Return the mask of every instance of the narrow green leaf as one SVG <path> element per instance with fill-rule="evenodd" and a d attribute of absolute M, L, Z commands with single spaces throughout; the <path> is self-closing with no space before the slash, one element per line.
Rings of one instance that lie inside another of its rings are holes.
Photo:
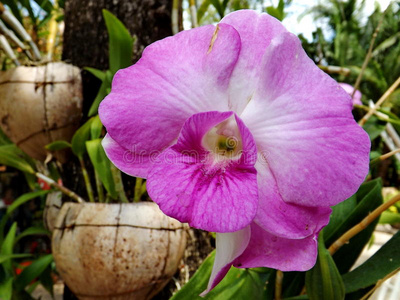
<path fill-rule="evenodd" d="M 391 211 L 387 211 L 383 212 L 380 218 L 379 223 L 382 224 L 395 224 L 400 223 L 400 213 L 390 212 Z"/>
<path fill-rule="evenodd" d="M 314 300 L 318 300 L 322 299 L 327 300 L 342 300 L 345 296 L 345 290 L 342 278 L 329 252 L 325 247 L 322 232 L 319 237 L 318 246 L 318 256 L 316 264 L 311 270 L 306 273 L 306 288 L 309 299 Z"/>
<path fill-rule="evenodd" d="M 1 245 L 1 249 L 0 254 L 3 255 L 12 255 L 13 253 L 13 248 L 15 236 L 16 235 L 17 223 L 13 223 L 13 224 L 7 234 L 2 244 Z M 6 259 L 2 264 L 7 274 L 11 276 L 15 273 L 14 272 L 12 265 L 11 259 Z"/>
<path fill-rule="evenodd" d="M 87 122 L 80 127 L 75 133 L 71 141 L 71 145 L 73 153 L 81 159 L 83 159 L 82 158 L 86 151 L 86 147 L 85 143 L 90 137 L 91 125 L 94 119 L 95 118 L 90 118 Z"/>
<path fill-rule="evenodd" d="M 46 229 L 42 227 L 29 227 L 16 237 L 15 242 L 16 243 L 21 239 L 24 237 L 32 235 L 44 235 L 51 236 L 51 232 Z"/>
<path fill-rule="evenodd" d="M 197 11 L 197 19 L 200 24 L 201 20 L 205 14 L 208 10 L 209 5 L 211 4 L 210 0 L 204 0 L 199 7 Z"/>
<path fill-rule="evenodd" d="M 332 213 L 331 215 L 329 224 L 324 228 L 324 235 L 326 240 L 330 240 L 329 239 L 333 233 L 334 234 L 336 230 L 338 230 L 339 226 L 343 224 L 350 215 L 357 205 L 357 197 L 358 196 L 354 195 L 342 202 L 333 207 L 332 208 Z M 336 236 L 338 235 L 337 233 Z"/>
<path fill-rule="evenodd" d="M 210 0 L 211 4 L 214 6 L 218 13 L 221 19 L 222 18 L 224 17 L 224 10 L 219 0 Z"/>
<path fill-rule="evenodd" d="M 12 294 L 12 288 L 13 278 L 11 277 L 9 278 L 8 278 L 3 282 L 0 283 L 0 299 L 5 300 L 11 300 Z"/>
<path fill-rule="evenodd" d="M 24 194 L 16 199 L 11 205 L 7 207 L 7 214 L 9 215 L 16 209 L 21 205 L 37 197 L 42 196 L 50 192 L 52 190 L 39 190 L 41 191 L 32 192 Z"/>
<path fill-rule="evenodd" d="M 382 204 L 383 201 L 381 191 L 382 187 L 382 183 L 380 179 L 376 179 L 364 183 L 356 193 L 357 201 L 357 205 L 350 214 L 348 214 L 346 219 L 326 240 L 326 245 L 329 246 L 348 230 L 363 220 L 369 213 Z M 333 256 L 333 258 L 341 274 L 348 272 L 370 239 L 378 220 L 373 221 L 368 227 L 351 239 L 348 243 L 339 249 Z"/>
<path fill-rule="evenodd" d="M 385 244 L 370 258 L 360 266 L 348 273 L 343 275 L 343 279 L 347 294 L 370 286 L 376 284 L 378 280 L 383 279 L 387 275 L 400 267 L 400 231 L 399 231 Z"/>
<path fill-rule="evenodd" d="M 128 67 L 132 64 L 133 44 L 133 39 L 129 32 L 122 22 L 111 13 L 103 8 L 103 15 L 106 25 L 109 36 L 109 68 L 114 75 L 119 69 Z"/>
<path fill-rule="evenodd" d="M 36 278 L 40 276 L 45 269 L 49 266 L 49 264 L 53 262 L 53 256 L 50 254 L 40 258 L 24 269 L 21 274 L 17 277 L 15 281 L 15 285 L 17 290 L 22 290 Z"/>
<path fill-rule="evenodd" d="M 45 146 L 46 149 L 50 151 L 57 151 L 72 147 L 71 146 L 71 144 L 69 142 L 61 140 L 57 141 L 55 141 Z"/>
<path fill-rule="evenodd" d="M 10 254 L 4 255 L 0 254 L 0 264 L 1 264 L 6 261 L 10 259 L 21 258 L 31 257 L 33 255 L 29 254 Z"/>
<path fill-rule="evenodd" d="M 111 163 L 105 153 L 103 148 L 101 144 L 102 139 L 94 139 L 96 140 L 87 141 L 86 144 L 87 150 L 91 161 L 100 178 L 101 181 L 104 185 L 107 191 L 111 196 L 112 198 L 116 199 L 118 196 L 112 174 L 110 170 L 111 168 Z"/>
<path fill-rule="evenodd" d="M 90 117 L 98 114 L 98 108 L 101 102 L 108 94 L 108 89 L 112 88 L 111 87 L 111 80 L 109 80 L 109 76 L 105 76 L 105 78 L 100 87 L 95 99 L 94 100 L 89 110 L 88 116 Z M 108 71 L 106 72 L 110 72 L 111 73 L 112 72 Z"/>
<path fill-rule="evenodd" d="M 34 170 L 32 166 L 28 161 L 27 155 L 22 152 L 16 145 L 12 144 L 8 144 L 6 145 L 0 146 L 0 164 L 1 164 L 12 167 L 18 169 L 23 172 L 34 173 Z"/>
<path fill-rule="evenodd" d="M 103 126 L 100 119 L 98 115 L 96 116 L 95 116 L 93 121 L 91 125 L 91 139 L 96 139 L 100 138 L 102 132 Z"/>
<path fill-rule="evenodd" d="M 93 68 L 89 67 L 85 67 L 82 69 L 86 70 L 99 79 L 99 80 L 104 81 L 106 74 L 105 76 L 105 72 L 98 69 Z"/>

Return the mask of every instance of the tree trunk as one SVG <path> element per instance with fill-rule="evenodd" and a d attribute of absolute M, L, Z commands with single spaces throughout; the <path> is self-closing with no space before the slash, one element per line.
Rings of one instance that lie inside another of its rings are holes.
<path fill-rule="evenodd" d="M 64 12 L 65 14 L 65 28 L 63 40 L 63 52 L 62 59 L 65 61 L 81 68 L 86 67 L 91 67 L 103 70 L 108 70 L 108 36 L 104 20 L 102 14 L 102 9 L 107 9 L 112 13 L 125 25 L 132 35 L 136 35 L 137 39 L 133 52 L 133 62 L 137 61 L 145 47 L 155 41 L 163 38 L 172 35 L 171 20 L 172 0 L 66 0 Z M 99 80 L 86 71 L 82 71 L 83 95 L 83 113 L 86 115 L 97 93 L 100 84 Z"/>
<path fill-rule="evenodd" d="M 107 9 L 112 13 L 127 27 L 131 34 L 137 36 L 137 40 L 134 51 L 134 62 L 138 59 L 144 47 L 155 41 L 163 38 L 172 35 L 171 22 L 171 18 L 172 0 L 138 0 L 134 1 L 124 0 L 66 0 L 65 5 L 65 26 L 63 52 L 63 60 L 66 60 L 79 67 L 92 67 L 102 69 L 108 69 L 108 36 L 102 14 L 102 9 Z"/>

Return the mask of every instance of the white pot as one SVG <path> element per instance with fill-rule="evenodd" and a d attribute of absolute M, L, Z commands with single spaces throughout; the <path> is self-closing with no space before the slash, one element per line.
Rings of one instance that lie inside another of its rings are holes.
<path fill-rule="evenodd" d="M 11 140 L 31 157 L 41 160 L 45 159 L 47 154 L 44 146 L 56 140 L 65 140 L 69 141 L 79 124 L 82 112 L 82 88 L 80 72 L 79 68 L 62 62 L 55 62 L 35 67 L 27 66 L 21 66 L 0 73 L 0 127 Z"/>
<path fill-rule="evenodd" d="M 52 249 L 57 269 L 63 279 L 75 295 L 81 300 L 96 299 L 107 300 L 140 299 L 150 299 L 164 287 L 176 271 L 183 256 L 186 245 L 186 226 L 179 222 L 163 214 L 155 203 L 146 202 L 132 204 L 68 203 L 63 205 L 57 219 L 52 238 Z"/>

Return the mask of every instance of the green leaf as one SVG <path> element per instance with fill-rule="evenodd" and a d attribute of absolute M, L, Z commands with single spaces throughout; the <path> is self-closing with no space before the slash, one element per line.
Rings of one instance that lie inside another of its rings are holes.
<path fill-rule="evenodd" d="M 48 13 L 49 15 L 52 11 L 53 9 L 53 6 L 50 0 L 34 0 L 40 7 L 42 9 Z"/>
<path fill-rule="evenodd" d="M 383 201 L 381 191 L 382 187 L 382 183 L 380 179 L 376 179 L 368 182 L 364 183 L 356 193 L 357 201 L 357 206 L 347 216 L 346 220 L 331 234 L 326 239 L 326 245 L 328 246 L 335 242 L 340 236 L 363 220 L 369 213 L 382 204 Z M 357 259 L 364 247 L 370 239 L 378 221 L 377 219 L 361 232 L 354 237 L 346 244 L 339 249 L 333 256 L 335 262 L 341 274 L 348 272 L 348 271 Z"/>
<path fill-rule="evenodd" d="M 376 284 L 378 280 L 383 279 L 387 275 L 400 267 L 400 231 L 399 231 L 385 244 L 370 258 L 360 266 L 348 273 L 343 275 L 343 279 L 347 294 Z"/>
<path fill-rule="evenodd" d="M 106 75 L 104 80 L 103 80 L 97 95 L 92 104 L 89 110 L 88 116 L 92 116 L 97 115 L 98 111 L 98 108 L 101 102 L 108 94 L 111 87 L 112 77 L 113 76 L 111 72 L 107 70 Z"/>
<path fill-rule="evenodd" d="M 12 294 L 12 288 L 13 278 L 11 277 L 0 283 L 0 299 L 5 300 L 11 300 Z"/>
<path fill-rule="evenodd" d="M 8 144 L 6 145 L 0 146 L 0 164 L 2 164 L 18 169 L 23 172 L 31 173 L 35 173 L 35 172 L 32 166 L 29 162 L 29 159 L 26 154 L 21 151 L 16 145 L 12 144 Z"/>
<path fill-rule="evenodd" d="M 106 73 L 105 72 L 98 69 L 93 68 L 89 67 L 85 67 L 82 69 L 86 70 L 99 79 L 99 80 L 104 81 L 105 77 L 106 77 Z"/>
<path fill-rule="evenodd" d="M 378 137 L 385 128 L 386 126 L 386 122 L 379 121 L 377 117 L 372 115 L 364 125 L 363 128 L 368 134 L 371 140 L 372 141 Z"/>
<path fill-rule="evenodd" d="M 114 200 L 119 196 L 115 188 L 115 185 L 112 174 L 110 171 L 112 164 L 106 155 L 103 148 L 101 144 L 102 139 L 94 139 L 96 140 L 86 141 L 86 145 L 89 156 L 92 163 L 107 191 L 111 196 Z"/>
<path fill-rule="evenodd" d="M 224 17 L 224 10 L 219 0 L 210 0 L 211 4 L 214 6 L 218 13 L 221 19 L 222 18 Z"/>
<path fill-rule="evenodd" d="M 13 248 L 15 236 L 16 235 L 17 223 L 13 223 L 2 244 L 1 245 L 0 255 L 12 255 L 13 253 Z M 8 275 L 12 275 L 14 272 L 12 265 L 11 259 L 10 259 L 3 261 L 2 265 Z"/>
<path fill-rule="evenodd" d="M 133 39 L 129 32 L 122 22 L 117 19 L 114 15 L 107 10 L 103 9 L 103 15 L 106 25 L 109 37 L 109 65 L 110 71 L 114 74 L 120 69 L 128 67 L 132 64 L 133 44 Z"/>
<path fill-rule="evenodd" d="M 27 236 L 34 235 L 44 235 L 51 236 L 51 232 L 46 229 L 42 227 L 29 227 L 16 237 L 15 242 L 16 243 L 22 238 Z"/>
<path fill-rule="evenodd" d="M 72 138 L 71 143 L 72 150 L 75 155 L 82 159 L 86 151 L 86 147 L 85 143 L 90 137 L 91 125 L 94 119 L 95 118 L 91 118 L 77 130 Z"/>
<path fill-rule="evenodd" d="M 282 21 L 283 17 L 283 15 L 281 11 L 280 11 L 276 8 L 272 6 L 270 6 L 266 8 L 267 13 L 272 16 L 278 19 L 278 20 Z"/>
<path fill-rule="evenodd" d="M 94 119 L 91 125 L 91 139 L 96 139 L 100 138 L 102 132 L 103 126 L 101 122 L 100 117 L 97 115 Z"/>
<path fill-rule="evenodd" d="M 224 278 L 214 289 L 203 298 L 199 296 L 207 287 L 208 282 L 214 261 L 215 255 L 215 251 L 213 251 L 207 258 L 200 267 L 188 283 L 171 298 L 171 300 L 202 299 L 224 300 L 233 299 L 241 300 L 254 299 L 266 299 L 265 282 L 270 279 L 272 274 L 274 274 L 274 270 L 263 268 L 265 270 L 260 272 L 257 270 L 231 268 L 227 275 Z"/>
<path fill-rule="evenodd" d="M 387 211 L 386 211 L 382 213 L 379 222 L 381 224 L 395 224 L 400 223 L 400 214 L 398 213 Z"/>
<path fill-rule="evenodd" d="M 209 0 L 204 0 L 201 4 L 197 11 L 197 19 L 200 24 L 201 20 L 206 12 L 208 11 L 208 8 L 211 3 L 211 1 Z"/>
<path fill-rule="evenodd" d="M 7 214 L 9 215 L 16 209 L 21 205 L 37 197 L 42 196 L 50 192 L 52 190 L 39 190 L 41 191 L 32 192 L 24 194 L 16 199 L 11 205 L 7 207 Z"/>
<path fill-rule="evenodd" d="M 71 146 L 71 144 L 69 142 L 61 140 L 57 141 L 55 141 L 45 146 L 46 149 L 50 151 L 57 151 L 72 147 Z"/>
<path fill-rule="evenodd" d="M 324 236 L 325 236 L 327 240 L 331 237 L 332 233 L 333 235 L 342 223 L 343 224 L 357 205 L 357 199 L 356 195 L 354 195 L 342 202 L 333 207 L 332 208 L 332 213 L 331 215 L 329 224 L 324 228 Z"/>
<path fill-rule="evenodd" d="M 45 269 L 53 262 L 53 256 L 50 254 L 40 258 L 24 269 L 19 276 L 18 275 L 15 281 L 15 285 L 17 290 L 22 290 L 36 278 L 40 276 Z"/>
<path fill-rule="evenodd" d="M 46 194 L 50 192 L 50 190 L 46 191 L 41 191 L 33 192 L 24 194 L 18 198 L 7 208 L 6 215 L 4 215 L 0 222 L 0 245 L 2 241 L 4 234 L 4 229 L 8 219 L 9 219 L 13 211 L 23 204 L 30 200 L 35 198 Z"/>
<path fill-rule="evenodd" d="M 4 255 L 0 254 L 0 264 L 1 264 L 6 261 L 10 259 L 19 258 L 23 258 L 30 257 L 33 255 L 29 254 L 12 254 Z"/>
<path fill-rule="evenodd" d="M 306 273 L 306 288 L 309 299 L 314 300 L 318 300 L 322 299 L 327 300 L 342 300 L 345 296 L 345 290 L 341 275 L 340 274 L 329 252 L 325 247 L 322 232 L 319 237 L 318 246 L 318 256 L 316 264 L 311 270 Z"/>

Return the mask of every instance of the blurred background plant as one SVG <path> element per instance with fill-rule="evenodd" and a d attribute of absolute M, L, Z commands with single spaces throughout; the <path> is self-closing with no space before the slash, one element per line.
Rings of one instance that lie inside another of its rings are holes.
<path fill-rule="evenodd" d="M 4 0 L 1 7 L 0 42 L 8 41 L 11 49 L 0 52 L 1 70 L 11 69 L 20 64 L 39 64 L 47 61 L 64 59 L 82 68 L 84 100 L 83 119 L 71 140 L 56 141 L 46 146 L 48 153 L 47 161 L 39 162 L 26 155 L 0 131 L 0 171 L 4 204 L 0 226 L 0 299 L 26 299 L 39 282 L 51 292 L 52 286 L 51 272 L 56 273 L 49 251 L 49 233 L 40 223 L 48 194 L 58 190 L 64 194 L 63 201 L 118 202 L 136 202 L 148 199 L 144 180 L 131 178 L 120 173 L 107 158 L 100 143 L 105 131 L 96 112 L 100 102 L 110 92 L 112 79 L 117 70 L 128 66 L 138 60 L 144 47 L 154 41 L 184 29 L 217 22 L 227 14 L 238 9 L 249 8 L 267 12 L 282 21 L 286 21 L 296 0 L 265 1 L 261 0 L 186 0 L 157 1 L 157 8 L 144 1 L 90 1 Z M 339 82 L 346 82 L 362 92 L 362 104 L 355 105 L 353 113 L 372 139 L 371 172 L 357 194 L 335 207 L 331 222 L 324 230 L 319 245 L 319 259 L 316 267 L 308 272 L 281 272 L 265 268 L 247 270 L 233 269 L 218 287 L 209 294 L 205 299 L 246 299 L 251 295 L 252 299 L 320 299 L 329 295 L 330 299 L 361 299 L 400 268 L 400 237 L 398 232 L 372 257 L 354 270 L 354 265 L 363 248 L 373 241 L 374 230 L 378 223 L 390 225 L 396 231 L 400 224 L 398 197 L 400 166 L 400 92 L 399 86 L 400 66 L 400 1 L 394 1 L 384 10 L 376 1 L 375 8 L 366 16 L 362 13 L 367 1 L 346 0 L 310 1 L 297 14 L 300 22 L 311 15 L 316 25 L 311 38 L 298 34 L 310 59 Z M 196 274 L 192 277 L 200 262 L 205 258 L 214 242 L 212 235 L 196 233 L 202 239 L 189 246 L 199 253 L 186 272 L 181 274 L 157 298 L 166 300 L 182 285 L 187 283 L 172 299 L 196 298 L 205 288 L 212 265 L 213 255 L 207 258 Z M 361 231 L 337 252 L 330 248 L 352 227 Z M 5 11 L 22 24 L 27 34 L 10 25 L 4 17 Z M 58 151 L 70 151 L 67 164 L 62 164 L 55 158 Z M 33 252 L 25 249 L 40 240 L 44 244 L 43 251 Z M 17 215 L 23 211 L 31 213 L 32 221 L 25 224 Z M 381 218 L 372 218 L 369 213 L 375 209 L 380 209 Z M 5 192 L 11 185 L 14 190 L 9 202 Z M 32 264 L 19 274 L 20 264 Z M 18 179 L 18 187 L 9 184 L 12 178 Z M 360 230 L 357 226 L 366 220 L 370 222 Z M 369 111 L 372 116 L 362 119 Z M 187 255 L 185 264 L 189 264 Z"/>

